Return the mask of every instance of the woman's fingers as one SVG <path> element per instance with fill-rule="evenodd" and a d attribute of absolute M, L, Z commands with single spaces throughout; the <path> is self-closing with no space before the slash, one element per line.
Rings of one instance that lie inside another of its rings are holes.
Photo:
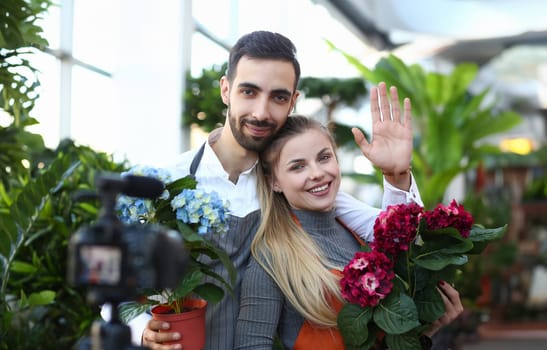
<path fill-rule="evenodd" d="M 380 97 L 380 102 L 379 100 L 383 121 L 390 121 L 392 120 L 390 104 L 387 94 L 387 90 L 385 82 L 381 82 L 378 86 Z"/>
<path fill-rule="evenodd" d="M 400 111 L 399 100 L 397 89 L 394 85 L 390 88 L 391 102 L 391 109 L 392 119 L 393 121 L 402 122 L 401 117 Z"/>
<path fill-rule="evenodd" d="M 381 112 L 379 106 L 378 88 L 376 87 L 372 87 L 370 91 L 370 99 L 371 111 L 372 123 L 374 124 L 377 122 L 381 121 Z"/>

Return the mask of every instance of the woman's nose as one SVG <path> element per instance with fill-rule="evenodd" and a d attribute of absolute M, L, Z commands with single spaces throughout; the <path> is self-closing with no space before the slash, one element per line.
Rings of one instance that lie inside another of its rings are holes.
<path fill-rule="evenodd" d="M 323 169 L 320 166 L 316 165 L 311 165 L 310 168 L 309 177 L 311 180 L 315 180 L 319 179 L 323 177 L 324 173 Z"/>

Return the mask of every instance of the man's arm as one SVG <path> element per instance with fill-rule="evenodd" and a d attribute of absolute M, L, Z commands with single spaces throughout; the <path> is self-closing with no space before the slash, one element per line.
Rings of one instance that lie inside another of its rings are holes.
<path fill-rule="evenodd" d="M 343 222 L 363 239 L 369 242 L 373 240 L 373 229 L 375 220 L 381 210 L 359 200 L 344 192 L 340 191 L 337 196 L 336 201 L 336 214 Z M 404 191 L 392 185 L 384 178 L 384 191 L 382 205 L 382 209 L 386 209 L 388 205 L 414 202 L 422 206 L 423 204 L 419 191 L 412 175 L 409 191 Z"/>

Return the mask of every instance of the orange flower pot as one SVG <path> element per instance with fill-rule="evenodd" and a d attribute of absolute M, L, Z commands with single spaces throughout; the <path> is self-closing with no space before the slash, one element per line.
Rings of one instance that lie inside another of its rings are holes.
<path fill-rule="evenodd" d="M 205 344 L 205 314 L 207 301 L 200 299 L 188 299 L 183 303 L 183 307 L 189 310 L 178 314 L 174 313 L 170 307 L 166 305 L 157 305 L 151 309 L 153 319 L 168 322 L 170 326 L 169 332 L 178 332 L 182 335 L 181 340 L 165 343 L 168 344 L 182 344 L 185 350 L 202 350 Z"/>

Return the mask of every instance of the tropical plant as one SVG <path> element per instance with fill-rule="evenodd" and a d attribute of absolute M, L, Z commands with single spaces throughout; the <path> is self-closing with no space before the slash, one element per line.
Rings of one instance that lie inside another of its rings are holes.
<path fill-rule="evenodd" d="M 13 183 L 17 183 L 20 177 L 27 177 L 37 164 L 36 156 L 46 148 L 41 137 L 24 129 L 38 122 L 30 114 L 38 97 L 37 90 L 39 83 L 36 77 L 36 70 L 31 64 L 28 58 L 36 49 L 42 49 L 47 45 L 47 41 L 42 37 L 42 29 L 36 23 L 52 4 L 50 0 L 11 0 L 0 2 L 0 117 L 3 110 L 11 121 L 7 126 L 0 125 L 0 181 L 7 190 Z"/>
<path fill-rule="evenodd" d="M 94 204 L 75 204 L 70 196 L 75 190 L 92 186 L 95 170 L 121 171 L 123 165 L 112 161 L 109 157 L 85 147 L 78 147 L 68 140 L 61 143 L 56 150 L 45 148 L 42 136 L 30 132 L 25 128 L 38 122 L 31 115 L 38 93 L 39 82 L 30 60 L 32 54 L 45 47 L 47 43 L 37 22 L 53 3 L 47 0 L 12 0 L 0 2 L 0 116 L 3 122 L 0 128 L 0 349 L 31 349 L 72 348 L 78 339 L 88 330 L 92 320 L 98 316 L 98 311 L 91 308 L 86 304 L 83 292 L 68 285 L 66 281 L 67 242 L 70 235 L 81 223 L 93 221 L 98 211 Z"/>
<path fill-rule="evenodd" d="M 95 203 L 81 203 L 74 201 L 73 196 L 77 191 L 93 189 L 95 174 L 100 171 L 121 171 L 125 168 L 124 164 L 114 162 L 109 155 L 96 152 L 89 148 L 75 145 L 69 141 L 65 141 L 53 152 L 56 156 L 51 163 L 7 192 L 2 188 L 0 206 L 0 270 L 1 274 L 0 305 L 0 349 L 30 349 L 71 348 L 88 331 L 92 321 L 98 317 L 98 311 L 86 303 L 84 290 L 72 286 L 67 283 L 68 240 L 81 226 L 96 220 L 99 206 Z"/>
<path fill-rule="evenodd" d="M 374 84 L 384 81 L 388 86 L 397 86 L 400 99 L 410 97 L 412 104 L 412 113 L 416 134 L 412 168 L 426 208 L 430 207 L 443 200 L 446 189 L 457 175 L 477 167 L 478 163 L 488 155 L 497 154 L 501 152 L 497 146 L 487 143 L 487 137 L 509 130 L 521 122 L 521 117 L 510 110 L 498 111 L 495 105 L 487 104 L 488 88 L 476 94 L 471 94 L 470 87 L 478 72 L 478 65 L 471 63 L 457 64 L 449 74 L 428 72 L 421 66 L 417 64 L 408 65 L 394 55 L 383 58 L 371 70 L 357 58 L 338 49 L 329 41 L 331 47 L 344 55 L 348 62 L 354 66 L 367 82 Z"/>
<path fill-rule="evenodd" d="M 206 68 L 202 70 L 201 75 L 193 77 L 189 71 L 186 75 L 186 88 L 184 92 L 184 110 L 182 118 L 182 122 L 184 126 L 189 126 L 195 124 L 200 127 L 203 131 L 208 132 L 224 124 L 226 111 L 226 107 L 222 101 L 220 94 L 220 78 L 225 74 L 227 67 L 227 62 L 219 65 L 214 65 L 210 68 Z"/>
<path fill-rule="evenodd" d="M 331 128 L 338 147 L 349 146 L 353 148 L 354 144 L 354 139 L 351 130 L 352 126 L 334 121 L 334 113 L 338 108 L 345 107 L 357 108 L 367 95 L 367 89 L 364 81 L 360 78 L 349 78 L 347 79 L 304 77 L 300 80 L 299 87 L 305 98 L 319 98 L 327 112 L 327 122 Z"/>

